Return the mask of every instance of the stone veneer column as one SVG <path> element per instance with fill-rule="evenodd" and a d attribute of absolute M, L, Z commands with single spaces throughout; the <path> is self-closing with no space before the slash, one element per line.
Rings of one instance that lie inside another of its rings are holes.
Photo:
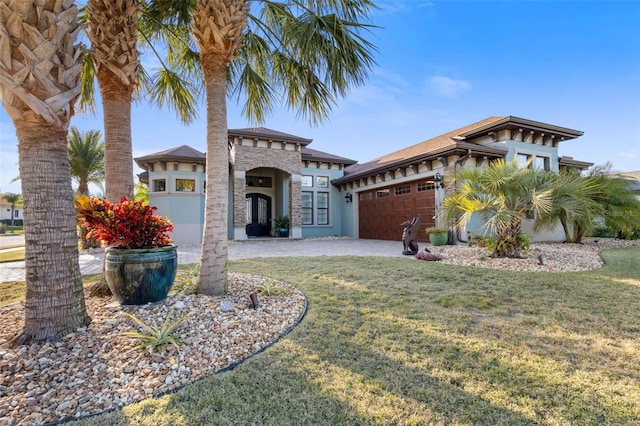
<path fill-rule="evenodd" d="M 302 238 L 302 220 L 301 209 L 302 199 L 301 194 L 302 190 L 301 183 L 301 174 L 292 174 L 291 176 L 289 188 L 290 218 L 290 238 Z"/>
<path fill-rule="evenodd" d="M 246 171 L 235 171 L 234 172 L 233 192 L 234 190 L 233 199 L 233 240 L 244 240 L 248 239 L 246 232 Z"/>

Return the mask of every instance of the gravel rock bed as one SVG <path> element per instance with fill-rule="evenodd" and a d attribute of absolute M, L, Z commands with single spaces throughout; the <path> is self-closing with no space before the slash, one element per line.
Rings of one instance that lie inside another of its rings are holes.
<path fill-rule="evenodd" d="M 600 268 L 604 265 L 599 253 L 604 249 L 617 247 L 640 246 L 640 240 L 630 241 L 611 239 L 591 239 L 582 244 L 544 243 L 533 243 L 528 253 L 520 259 L 500 258 L 491 258 L 488 249 L 475 246 L 460 245 L 427 247 L 432 253 L 440 254 L 443 258 L 441 263 L 486 268 L 541 272 L 571 272 L 582 271 Z M 542 255 L 542 265 L 539 259 Z"/>
<path fill-rule="evenodd" d="M 229 273 L 228 295 L 221 297 L 190 295 L 170 295 L 165 301 L 141 306 L 121 306 L 108 298 L 86 297 L 87 309 L 93 320 L 89 326 L 67 336 L 60 342 L 10 347 L 8 341 L 22 328 L 24 319 L 24 302 L 0 308 L 0 425 L 34 425 L 81 417 L 121 407 L 177 388 L 213 374 L 242 360 L 266 347 L 292 328 L 304 313 L 307 301 L 301 292 L 287 284 L 269 280 L 280 292 L 271 296 L 260 296 L 258 309 L 249 308 L 250 296 L 267 278 L 247 274 Z M 172 318 L 188 315 L 177 330 L 183 343 L 178 350 L 171 344 L 162 356 L 145 354 L 135 347 L 140 341 L 121 334 L 126 331 L 139 331 L 139 327 L 123 313 L 128 311 L 148 324 L 161 324 L 172 306 L 174 310 Z M 232 308 L 225 312 L 230 301 Z"/>

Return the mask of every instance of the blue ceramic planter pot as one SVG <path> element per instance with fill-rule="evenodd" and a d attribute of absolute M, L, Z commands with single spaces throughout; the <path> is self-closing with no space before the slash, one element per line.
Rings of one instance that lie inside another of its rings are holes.
<path fill-rule="evenodd" d="M 165 299 L 175 279 L 177 270 L 177 254 L 176 247 L 172 245 L 167 247 L 148 249 L 119 249 L 111 246 L 106 249 L 105 276 L 108 286 L 115 297 L 122 305 L 136 305 L 159 301 Z"/>

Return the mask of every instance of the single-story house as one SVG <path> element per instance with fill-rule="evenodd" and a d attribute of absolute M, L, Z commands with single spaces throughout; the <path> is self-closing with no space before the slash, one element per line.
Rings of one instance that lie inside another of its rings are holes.
<path fill-rule="evenodd" d="M 10 203 L 0 195 L 0 222 L 7 223 L 11 223 L 12 217 L 14 222 L 19 221 L 18 223 L 21 225 L 23 220 L 23 205 L 21 204 L 14 206 L 13 211 Z"/>
<path fill-rule="evenodd" d="M 450 184 L 461 167 L 484 167 L 493 159 L 514 160 L 556 172 L 562 167 L 588 168 L 593 164 L 558 155 L 558 143 L 580 137 L 584 132 L 512 116 L 488 118 L 362 164 L 350 159 L 309 148 L 312 140 L 261 127 L 228 130 L 229 146 L 229 239 L 239 240 L 272 235 L 273 219 L 282 215 L 291 218 L 289 238 L 303 238 L 329 236 L 397 240 L 401 240 L 402 230 L 401 223 L 417 215 L 422 221 L 418 241 L 428 241 L 424 228 L 445 225 L 437 213 L 446 191 L 456 190 Z M 140 178 L 149 185 L 149 203 L 158 207 L 157 214 L 169 217 L 174 223 L 175 231 L 173 237 L 177 244 L 200 243 L 202 234 L 204 214 L 205 154 L 188 146 L 185 145 L 134 159 L 144 171 Z M 535 235 L 533 240 L 562 240 L 564 235 L 559 227 L 553 231 Z M 468 229 L 474 231 L 481 224 L 470 224 Z"/>

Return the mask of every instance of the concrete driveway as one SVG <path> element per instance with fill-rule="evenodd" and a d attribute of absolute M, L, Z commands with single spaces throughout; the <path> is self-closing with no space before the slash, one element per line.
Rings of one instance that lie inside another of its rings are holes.
<path fill-rule="evenodd" d="M 366 239 L 304 239 L 294 240 L 273 238 L 269 239 L 238 241 L 230 241 L 228 247 L 228 256 L 229 260 L 265 257 L 291 257 L 296 256 L 307 257 L 330 256 L 361 256 L 402 257 L 403 246 L 402 241 L 370 240 Z M 87 251 L 80 254 L 79 261 L 82 274 L 98 273 L 102 270 L 103 253 L 99 251 Z M 24 262 L 16 262 L 0 263 L 0 282 L 25 280 Z M 188 245 L 186 246 L 178 246 L 178 259 L 180 264 L 198 263 L 200 256 L 200 245 Z M 11 246 L 3 240 L 9 237 L 0 237 L 0 243 L 5 247 Z M 24 243 L 24 236 L 20 236 L 22 243 Z M 419 245 L 424 248 L 424 243 Z"/>

